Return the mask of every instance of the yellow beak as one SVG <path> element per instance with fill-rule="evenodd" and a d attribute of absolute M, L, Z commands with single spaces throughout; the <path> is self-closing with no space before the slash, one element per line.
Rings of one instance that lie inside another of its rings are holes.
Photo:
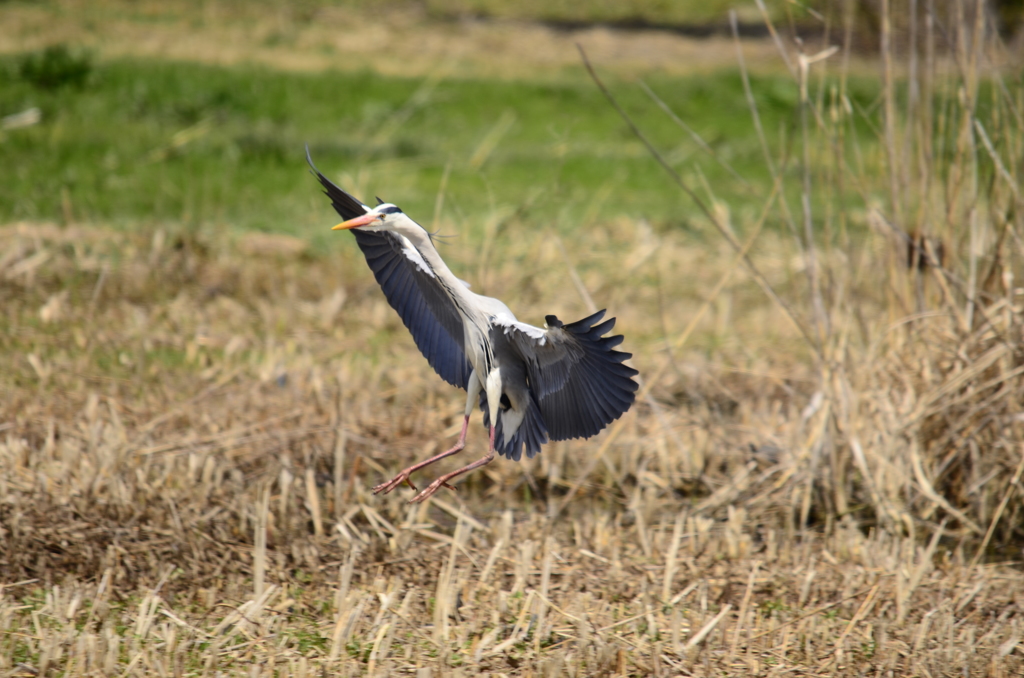
<path fill-rule="evenodd" d="M 345 221 L 334 226 L 331 230 L 346 230 L 366 225 L 371 223 L 378 218 L 378 215 L 371 213 L 367 213 L 367 214 Z"/>

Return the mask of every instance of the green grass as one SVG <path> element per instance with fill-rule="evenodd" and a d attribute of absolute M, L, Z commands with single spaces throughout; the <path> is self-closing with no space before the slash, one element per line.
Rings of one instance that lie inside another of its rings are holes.
<path fill-rule="evenodd" d="M 584 74 L 554 83 L 444 79 L 434 83 L 362 73 L 284 73 L 258 67 L 231 68 L 138 59 L 96 63 L 84 83 L 42 86 L 27 75 L 24 57 L 0 59 L 0 116 L 37 106 L 42 110 L 42 124 L 6 132 L 0 139 L 0 220 L 66 220 L 134 225 L 168 222 L 307 234 L 323 229 L 333 218 L 305 166 L 304 147 L 307 143 L 320 169 L 368 202 L 378 194 L 429 226 L 444 173 L 449 170 L 443 213 L 463 232 L 477 228 L 496 208 L 518 213 L 526 221 L 565 229 L 593 220 L 595 201 L 603 218 L 626 214 L 669 227 L 689 227 L 697 210 L 666 177 Z M 737 71 L 710 76 L 652 76 L 647 83 L 751 183 L 745 187 L 705 154 L 631 82 L 609 81 L 624 105 L 678 170 L 699 186 L 698 169 L 716 195 L 735 210 L 758 209 L 769 184 Z M 796 87 L 783 76 L 755 78 L 753 83 L 765 128 L 773 138 L 794 136 Z M 496 143 L 488 156 L 477 152 L 490 133 Z"/>

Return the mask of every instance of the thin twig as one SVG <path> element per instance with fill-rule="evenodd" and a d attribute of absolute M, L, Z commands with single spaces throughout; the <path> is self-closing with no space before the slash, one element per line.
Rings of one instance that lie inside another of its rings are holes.
<path fill-rule="evenodd" d="M 741 251 L 741 245 L 704 202 L 686 183 L 678 173 L 664 158 L 637 126 L 600 79 L 581 45 L 577 44 L 582 60 L 589 74 L 602 93 L 616 111 L 623 119 L 637 138 L 643 143 L 651 155 L 673 180 L 691 199 L 717 230 L 736 251 Z M 816 342 L 793 310 L 776 292 L 748 255 L 744 254 L 742 260 L 754 278 L 766 293 L 787 315 L 820 360 L 821 354 Z"/>

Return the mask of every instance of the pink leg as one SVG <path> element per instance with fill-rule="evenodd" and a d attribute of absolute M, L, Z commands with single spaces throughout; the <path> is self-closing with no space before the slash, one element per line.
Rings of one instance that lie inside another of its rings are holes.
<path fill-rule="evenodd" d="M 418 503 L 423 501 L 435 494 L 441 487 L 449 487 L 449 489 L 455 489 L 448 484 L 451 479 L 474 470 L 487 464 L 494 460 L 495 454 L 494 438 L 495 434 L 494 427 L 491 427 L 489 437 L 489 452 L 485 457 L 457 470 L 444 475 L 437 479 L 412 499 L 409 503 Z"/>
<path fill-rule="evenodd" d="M 388 493 L 404 482 L 406 482 L 413 490 L 417 489 L 408 478 L 412 473 L 429 465 L 439 460 L 457 453 L 464 449 L 470 417 L 467 415 L 464 419 L 460 436 L 456 444 L 450 449 L 426 460 L 413 465 L 402 471 L 388 482 L 380 484 L 373 489 L 373 494 Z"/>

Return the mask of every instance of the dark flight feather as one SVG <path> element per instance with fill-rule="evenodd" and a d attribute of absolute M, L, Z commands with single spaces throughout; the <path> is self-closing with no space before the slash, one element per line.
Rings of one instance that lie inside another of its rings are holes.
<path fill-rule="evenodd" d="M 318 171 L 312 161 L 307 146 L 306 151 L 307 162 L 323 187 L 325 193 L 332 201 L 332 205 L 340 216 L 346 221 L 365 214 L 369 209 L 352 196 L 334 184 Z"/>
<path fill-rule="evenodd" d="M 632 354 L 614 350 L 622 341 L 621 335 L 604 337 L 614 326 L 614 318 L 600 323 L 605 314 L 603 310 L 577 322 L 566 325 L 553 316 L 547 318 L 548 329 L 543 342 L 514 326 L 502 329 L 513 349 L 525 363 L 530 386 L 536 395 L 538 405 L 551 440 L 592 437 L 624 413 L 634 401 L 638 385 L 632 378 L 638 371 L 623 364 Z"/>
<path fill-rule="evenodd" d="M 438 286 L 429 280 L 429 275 L 404 255 L 402 242 L 392 233 L 352 229 L 352 233 L 391 306 L 398 312 L 421 352 L 438 374 L 447 382 L 463 389 L 467 387 L 472 368 L 465 354 L 463 322 L 457 311 Z"/>
<path fill-rule="evenodd" d="M 448 383 L 466 389 L 472 369 L 464 351 L 464 332 L 461 317 L 431 278 L 404 254 L 402 242 L 393 234 L 383 231 L 351 230 L 369 266 L 389 303 L 399 314 L 421 352 L 438 374 Z M 312 163 L 307 148 L 307 160 L 339 215 L 346 221 L 364 214 L 369 210 L 362 203 L 327 179 Z"/>

